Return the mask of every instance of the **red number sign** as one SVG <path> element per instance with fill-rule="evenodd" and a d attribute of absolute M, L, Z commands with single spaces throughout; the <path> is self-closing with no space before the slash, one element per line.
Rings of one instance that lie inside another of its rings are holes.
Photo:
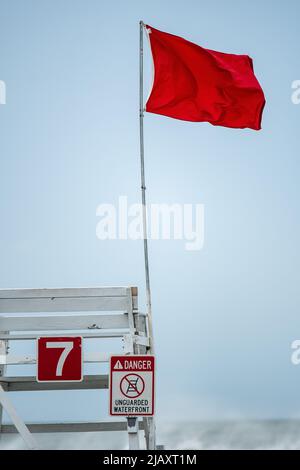
<path fill-rule="evenodd" d="M 82 337 L 43 337 L 38 339 L 37 364 L 37 380 L 40 382 L 51 382 L 82 381 Z"/>

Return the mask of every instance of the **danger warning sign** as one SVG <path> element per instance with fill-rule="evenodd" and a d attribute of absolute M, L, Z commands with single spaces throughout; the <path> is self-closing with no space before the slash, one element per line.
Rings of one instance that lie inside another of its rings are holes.
<path fill-rule="evenodd" d="M 135 416 L 152 416 L 154 413 L 154 356 L 145 355 L 143 356 L 133 355 L 131 356 L 112 356 L 110 362 L 110 381 L 109 385 L 110 391 L 110 415 Z"/>

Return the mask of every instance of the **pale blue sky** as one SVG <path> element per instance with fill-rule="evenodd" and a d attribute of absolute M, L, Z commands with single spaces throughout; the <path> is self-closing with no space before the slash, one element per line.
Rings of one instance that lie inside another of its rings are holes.
<path fill-rule="evenodd" d="M 261 132 L 232 130 L 203 124 L 182 122 L 149 114 L 145 119 L 146 165 L 149 202 L 205 204 L 205 244 L 202 252 L 186 252 L 181 241 L 150 241 L 150 260 L 153 294 L 153 309 L 158 367 L 157 413 L 160 420 L 169 419 L 299 417 L 300 369 L 290 364 L 290 342 L 300 337 L 299 258 L 299 131 L 300 107 L 291 103 L 291 82 L 300 78 L 299 27 L 299 1 L 256 0 L 166 1 L 26 0 L 0 0 L 0 79 L 7 83 L 7 104 L 0 107 L 0 180 L 1 256 L 0 287 L 56 287 L 110 285 L 136 285 L 140 288 L 141 306 L 144 302 L 143 254 L 141 241 L 99 241 L 96 237 L 96 208 L 101 203 L 116 203 L 120 195 L 128 195 L 129 202 L 139 202 L 138 95 L 138 21 L 142 19 L 157 28 L 183 36 L 205 47 L 225 52 L 249 54 L 254 60 L 256 74 L 265 91 L 267 103 Z M 95 419 L 108 417 L 106 398 L 97 392 L 75 393 L 57 394 L 31 396 L 26 394 L 13 397 L 26 419 Z M 146 83 L 150 82 L 150 56 L 146 47 Z M 10 372 L 34 373 L 34 368 L 11 369 Z M 35 346 L 26 344 L 26 351 Z"/>

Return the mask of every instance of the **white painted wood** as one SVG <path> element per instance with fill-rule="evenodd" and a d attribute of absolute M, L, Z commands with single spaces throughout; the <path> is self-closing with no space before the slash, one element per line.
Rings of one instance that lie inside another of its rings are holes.
<path fill-rule="evenodd" d="M 0 383 L 0 401 L 3 407 L 9 416 L 17 430 L 19 432 L 28 448 L 32 450 L 37 449 L 37 445 L 35 440 L 29 431 L 25 424 L 18 415 L 12 403 Z"/>
<path fill-rule="evenodd" d="M 46 433 L 69 432 L 92 432 L 115 431 L 127 431 L 127 424 L 125 420 L 124 421 L 96 422 L 83 422 L 61 423 L 41 423 L 27 424 L 29 431 L 33 433 Z M 15 427 L 11 425 L 3 425 L 3 433 L 16 433 Z M 141 420 L 139 423 L 139 429 L 143 431 L 143 423 Z"/>
<path fill-rule="evenodd" d="M 92 333 L 80 332 L 80 336 L 87 339 L 92 338 L 119 338 L 124 336 L 124 330 L 120 331 L 109 331 L 94 330 L 94 332 Z M 10 335 L 0 334 L 0 339 L 19 340 L 34 340 L 41 336 L 41 333 L 35 333 L 37 334 L 31 333 L 33 334 L 24 334 Z M 51 330 L 51 337 L 59 337 L 63 336 L 67 337 L 70 336 L 74 336 L 74 333 L 66 333 L 64 330 L 63 334 L 61 333 L 54 333 L 53 334 Z"/>
<path fill-rule="evenodd" d="M 110 361 L 110 357 L 113 353 L 93 352 L 87 353 L 89 352 L 85 353 L 84 354 L 84 362 L 87 363 L 107 363 Z"/>
<path fill-rule="evenodd" d="M 6 357 L 7 351 L 7 346 L 6 341 L 2 340 L 0 340 L 0 356 L 2 357 Z M 1 368 L 0 371 L 0 377 L 4 375 L 3 370 L 3 368 Z M 6 362 L 2 363 L 5 364 L 5 363 Z M 1 365 L 1 361 L 0 363 Z"/>
<path fill-rule="evenodd" d="M 139 422 L 137 417 L 131 417 L 127 418 L 127 429 L 129 441 L 129 450 L 139 450 L 140 447 L 139 442 Z"/>
<path fill-rule="evenodd" d="M 73 288 L 37 288 L 39 289 L 24 288 L 0 289 L 0 299 L 5 298 L 41 298 L 64 297 L 105 297 L 126 296 L 128 287 L 127 286 L 123 287 L 95 287 Z M 129 287 L 129 289 L 132 289 L 136 297 L 136 288 Z"/>
<path fill-rule="evenodd" d="M 0 341 L 0 355 L 6 357 L 7 351 L 7 341 L 1 340 Z M 2 377 L 5 375 L 6 371 L 5 361 L 4 364 L 0 365 L 0 377 Z M 0 405 L 0 434 L 2 429 L 3 412 L 3 408 L 1 404 Z M 7 335 L 7 332 L 3 332 L 4 334 L 6 333 Z"/>
<path fill-rule="evenodd" d="M 32 355 L 17 356 L 15 355 L 9 354 L 7 355 L 0 355 L 0 365 L 17 365 L 36 364 L 36 357 Z M 119 355 L 119 353 L 114 353 L 108 354 L 110 353 L 96 352 L 89 353 L 84 353 L 84 363 L 108 363 L 111 355 Z"/>
<path fill-rule="evenodd" d="M 149 450 L 155 450 L 156 448 L 156 426 L 155 422 L 154 417 L 148 417 L 147 420 L 148 420 L 149 436 Z"/>
<path fill-rule="evenodd" d="M 126 311 L 128 315 L 129 329 L 130 327 L 131 334 L 135 334 L 136 330 L 135 329 L 135 325 L 133 311 L 133 305 L 131 289 L 129 288 L 127 288 L 127 292 L 126 301 L 127 302 Z"/>
<path fill-rule="evenodd" d="M 126 297 L 80 297 L 76 298 L 31 298 L 33 299 L 28 298 L 24 299 L 20 298 L 16 299 L 0 299 L 0 313 L 12 313 L 51 312 L 72 312 L 95 311 L 126 311 L 127 304 Z"/>
<path fill-rule="evenodd" d="M 115 287 L 108 288 L 76 288 L 54 289 L 0 289 L 0 313 L 10 313 L 49 312 L 67 312 L 90 311 L 122 311 L 126 312 L 128 307 L 128 291 L 132 296 L 132 308 L 137 309 L 137 288 Z"/>
<path fill-rule="evenodd" d="M 66 330 L 79 330 L 116 329 L 129 328 L 128 315 L 126 314 L 120 314 L 106 315 L 100 314 L 98 315 L 66 315 L 32 316 L 6 316 L 0 317 L 0 330 L 4 332 L 4 330 L 17 332 L 18 331 L 35 331 Z"/>
<path fill-rule="evenodd" d="M 78 390 L 101 389 L 108 389 L 108 375 L 85 375 L 82 382 L 47 382 L 43 383 L 41 382 L 37 382 L 35 376 L 22 376 L 8 377 L 0 378 L 0 384 L 6 392 L 29 391 L 41 391 L 64 390 Z"/>
<path fill-rule="evenodd" d="M 148 337 L 140 336 L 141 335 L 137 335 L 133 337 L 134 343 L 134 344 L 142 346 L 147 348 L 148 347 L 150 346 L 150 342 Z"/>
<path fill-rule="evenodd" d="M 9 365 L 36 364 L 36 358 L 33 356 L 27 355 L 29 356 L 22 356 L 4 355 L 0 355 L 0 366 L 7 365 Z"/>
<path fill-rule="evenodd" d="M 133 336 L 130 334 L 126 334 L 123 338 L 123 350 L 124 354 L 133 354 L 134 352 L 134 345 Z"/>

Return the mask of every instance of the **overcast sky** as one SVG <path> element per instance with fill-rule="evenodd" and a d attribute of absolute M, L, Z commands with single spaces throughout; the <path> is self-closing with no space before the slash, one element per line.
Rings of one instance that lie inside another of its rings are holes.
<path fill-rule="evenodd" d="M 6 82 L 8 103 L 0 106 L 0 184 L 1 255 L 0 287 L 72 287 L 118 285 L 138 285 L 142 310 L 145 303 L 142 241 L 99 241 L 96 236 L 96 207 L 103 202 L 117 204 L 119 195 L 127 195 L 130 203 L 139 202 L 138 78 L 138 21 L 142 19 L 155 27 L 184 37 L 205 47 L 225 52 L 249 54 L 253 58 L 256 74 L 266 94 L 267 102 L 261 132 L 220 128 L 206 124 L 182 122 L 150 114 L 145 117 L 146 172 L 149 203 L 189 203 L 205 205 L 205 241 L 203 250 L 191 252 L 185 250 L 183 241 L 150 241 L 150 254 L 156 351 L 158 364 L 157 395 L 157 420 L 235 418 L 299 417 L 300 369 L 290 364 L 290 342 L 300 338 L 299 259 L 299 177 L 299 131 L 300 107 L 291 103 L 292 82 L 300 78 L 299 29 L 299 1 L 253 0 L 169 1 L 26 0 L 0 0 L 0 79 Z M 104 391 L 12 395 L 24 419 L 35 421 L 50 419 L 107 419 L 107 398 Z M 146 44 L 146 91 L 151 79 L 150 53 Z M 34 367 L 10 367 L 9 373 L 35 374 Z M 34 343 L 18 344 L 18 351 L 34 352 Z M 86 371 L 99 372 L 98 366 L 90 366 Z M 94 343 L 86 348 L 99 349 Z"/>

